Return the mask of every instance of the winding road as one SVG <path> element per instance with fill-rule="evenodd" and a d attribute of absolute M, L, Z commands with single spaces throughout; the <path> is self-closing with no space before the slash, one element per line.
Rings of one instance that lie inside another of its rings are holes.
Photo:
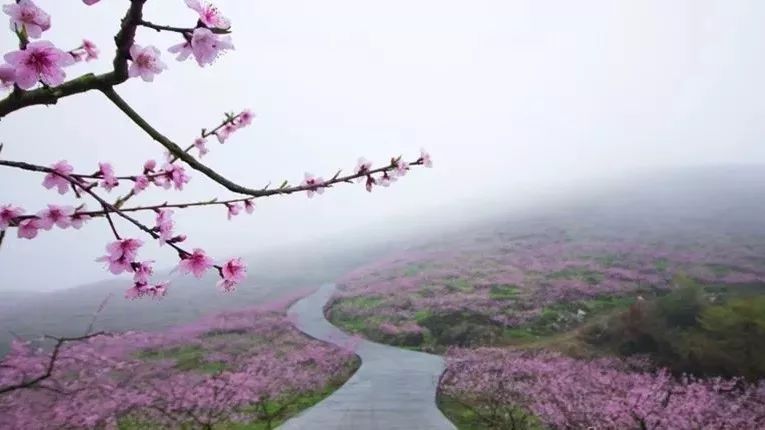
<path fill-rule="evenodd" d="M 361 367 L 344 385 L 324 400 L 284 423 L 279 430 L 415 430 L 419 429 L 436 430 L 456 430 L 455 426 L 436 408 L 435 397 L 438 379 L 444 368 L 443 359 L 439 356 L 406 350 L 362 340 L 355 349 L 362 361 Z M 301 331 L 317 339 L 340 345 L 351 342 L 351 337 L 328 322 L 324 317 L 323 308 L 335 290 L 334 284 L 326 284 L 311 295 L 300 300 L 290 307 L 288 313 Z"/>

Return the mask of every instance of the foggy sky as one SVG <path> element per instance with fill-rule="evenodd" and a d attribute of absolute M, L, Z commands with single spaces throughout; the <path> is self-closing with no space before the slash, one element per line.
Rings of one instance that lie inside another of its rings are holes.
<path fill-rule="evenodd" d="M 252 126 L 234 135 L 223 147 L 212 141 L 204 162 L 239 183 L 254 186 L 300 181 L 305 171 L 330 178 L 338 167 L 351 171 L 360 155 L 379 163 L 399 154 L 415 160 L 422 146 L 434 156 L 434 169 L 416 169 L 389 189 L 366 193 L 361 185 L 337 187 L 310 201 L 303 195 L 258 200 L 256 214 L 226 221 L 224 207 L 176 212 L 177 231 L 189 235 L 188 248 L 201 247 L 219 259 L 340 236 L 359 241 L 407 222 L 429 224 L 438 219 L 459 219 L 480 203 L 530 201 L 556 189 L 574 192 L 581 181 L 654 167 L 765 162 L 765 85 L 761 82 L 765 72 L 765 3 L 759 0 L 561 0 L 385 1 L 334 0 L 216 1 L 232 20 L 236 50 L 203 70 L 191 61 L 178 64 L 166 51 L 180 36 L 140 29 L 136 42 L 159 46 L 169 68 L 149 84 L 135 78 L 117 89 L 150 123 L 179 144 L 188 145 L 203 127 L 220 122 L 222 112 L 251 107 L 258 116 Z M 96 92 L 64 99 L 57 106 L 32 108 L 11 114 L 0 123 L 1 158 L 47 164 L 66 158 L 78 171 L 93 172 L 99 160 L 112 161 L 119 174 L 136 174 L 147 158 L 161 159 L 163 149 Z M 56 289 L 110 277 L 96 259 L 111 238 L 104 222 L 97 219 L 80 232 L 53 230 L 32 241 L 17 240 L 13 229 L 0 250 L 0 289 Z M 88 8 L 75 1 L 36 0 L 53 17 L 53 28 L 43 36 L 61 47 L 76 47 L 85 36 L 102 48 L 102 60 L 67 68 L 68 77 L 108 70 L 112 54 L 112 39 L 127 2 L 107 0 Z M 0 203 L 13 203 L 35 213 L 44 203 L 72 201 L 40 186 L 42 175 L 0 169 Z M 152 190 L 133 202 L 180 201 L 231 196 L 226 190 L 194 171 L 187 192 Z M 144 9 L 146 20 L 188 27 L 196 18 L 181 0 L 151 0 Z M 175 264 L 173 254 L 152 244 L 144 247 L 142 258 L 155 259 L 160 267 Z M 8 30 L 0 37 L 0 53 L 14 49 L 16 40 Z M 124 236 L 141 237 L 131 226 L 119 224 Z"/>

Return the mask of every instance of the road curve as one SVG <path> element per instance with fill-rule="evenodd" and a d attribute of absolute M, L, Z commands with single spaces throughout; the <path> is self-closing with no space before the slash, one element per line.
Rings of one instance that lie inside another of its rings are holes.
<path fill-rule="evenodd" d="M 324 400 L 284 423 L 279 430 L 414 430 L 418 429 L 437 430 L 455 430 L 454 425 L 442 415 L 434 402 L 438 379 L 444 368 L 443 360 L 440 356 L 411 351 L 375 343 L 363 340 L 355 350 L 362 360 L 361 367 L 344 385 Z M 334 292 L 335 286 L 328 283 L 315 292 L 292 305 L 288 313 L 299 329 L 312 337 L 336 344 L 351 342 L 351 337 L 329 323 L 324 317 L 323 308 Z"/>

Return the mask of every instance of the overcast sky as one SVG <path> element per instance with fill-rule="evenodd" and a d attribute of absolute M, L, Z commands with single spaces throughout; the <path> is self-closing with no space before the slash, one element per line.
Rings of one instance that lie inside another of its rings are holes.
<path fill-rule="evenodd" d="M 523 201 L 551 190 L 574 189 L 581 179 L 613 175 L 649 167 L 765 162 L 765 84 L 765 2 L 758 0 L 470 0 L 410 0 L 238 1 L 216 2 L 233 23 L 235 50 L 203 70 L 191 62 L 177 63 L 165 50 L 179 41 L 179 35 L 140 30 L 136 42 L 159 46 L 169 68 L 151 84 L 133 79 L 117 90 L 161 132 L 182 144 L 189 144 L 202 127 L 218 123 L 222 112 L 250 107 L 259 115 L 254 123 L 221 146 L 215 143 L 203 161 L 239 183 L 255 186 L 301 180 L 305 170 L 329 178 L 337 168 L 352 169 L 360 155 L 381 162 L 399 154 L 415 159 L 421 146 L 433 154 L 434 169 L 417 169 L 393 187 L 367 194 L 361 185 L 338 187 L 311 201 L 302 194 L 259 201 L 256 213 L 227 222 L 224 208 L 188 210 L 176 214 L 178 230 L 189 235 L 189 247 L 202 247 L 219 259 L 344 233 L 356 235 L 363 227 L 379 234 L 392 223 L 424 213 L 419 222 L 469 213 L 476 201 Z M 162 149 L 96 92 L 64 99 L 56 106 L 25 109 L 0 120 L 0 140 L 6 144 L 1 158 L 48 164 L 65 158 L 80 172 L 92 172 L 99 160 L 112 161 L 120 174 L 136 174 L 145 159 L 162 157 Z M 80 231 L 44 231 L 34 241 L 18 240 L 13 230 L 0 251 L 0 289 L 56 289 L 109 277 L 97 259 L 111 235 L 100 219 Z M 86 36 L 102 48 L 102 60 L 67 68 L 69 76 L 109 70 L 114 35 L 127 1 L 105 0 L 89 8 L 74 0 L 36 0 L 52 16 L 53 26 L 44 36 L 60 47 L 74 47 Z M 47 202 L 68 202 L 70 198 L 42 189 L 40 175 L 4 169 L 0 171 L 0 203 L 13 203 L 35 212 Z M 155 190 L 134 202 L 195 200 L 230 194 L 194 171 L 187 192 Z M 149 0 L 144 17 L 156 23 L 192 26 L 196 16 L 179 0 Z M 173 255 L 152 245 L 142 253 L 165 267 L 174 263 Z M 0 52 L 14 49 L 15 38 L 7 31 L 0 39 Z M 121 224 L 124 236 L 140 237 L 139 233 Z"/>

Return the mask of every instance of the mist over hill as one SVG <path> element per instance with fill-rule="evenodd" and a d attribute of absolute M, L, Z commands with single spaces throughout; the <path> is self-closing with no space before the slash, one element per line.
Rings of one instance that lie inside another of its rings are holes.
<path fill-rule="evenodd" d="M 524 210 L 511 210 L 504 207 L 507 202 L 499 201 L 489 207 L 474 208 L 477 215 L 470 217 L 459 216 L 464 210 L 441 214 L 437 219 L 422 219 L 408 226 L 400 225 L 373 226 L 369 235 L 351 235 L 321 242 L 312 247 L 271 251 L 247 257 L 252 279 L 232 294 L 223 294 L 214 287 L 216 280 L 213 275 L 200 280 L 170 275 L 173 280 L 171 293 L 161 301 L 146 300 L 132 301 L 122 299 L 129 282 L 125 279 L 115 279 L 58 291 L 42 293 L 26 292 L 21 287 L 0 293 L 0 354 L 4 354 L 12 336 L 34 338 L 43 335 L 77 335 L 86 330 L 100 304 L 110 296 L 107 304 L 96 320 L 95 329 L 112 331 L 131 330 L 155 330 L 193 320 L 203 315 L 226 309 L 236 309 L 278 298 L 304 288 L 311 288 L 335 279 L 358 266 L 406 249 L 461 247 L 475 241 L 540 234 L 580 235 L 625 239 L 639 238 L 643 241 L 695 243 L 722 242 L 743 246 L 755 246 L 765 242 L 765 170 L 761 166 L 723 166 L 664 170 L 626 179 L 610 181 L 577 191 L 562 199 Z"/>

